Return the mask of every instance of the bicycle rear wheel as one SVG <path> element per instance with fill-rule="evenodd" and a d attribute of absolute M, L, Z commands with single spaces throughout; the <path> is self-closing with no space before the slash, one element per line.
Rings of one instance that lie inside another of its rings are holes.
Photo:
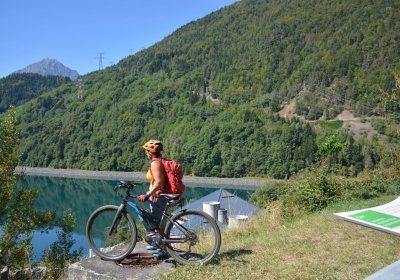
<path fill-rule="evenodd" d="M 95 210 L 89 218 L 86 227 L 86 238 L 90 247 L 96 255 L 105 260 L 114 261 L 123 259 L 132 252 L 136 244 L 137 238 L 137 229 L 135 223 L 130 215 L 124 210 L 117 216 L 119 207 L 114 205 L 106 205 Z M 114 230 L 110 230 L 114 223 Z"/>
<path fill-rule="evenodd" d="M 169 254 L 178 262 L 182 264 L 188 264 L 201 265 L 206 264 L 213 260 L 218 253 L 221 245 L 221 236 L 219 227 L 214 219 L 203 211 L 193 210 L 185 210 L 178 213 L 172 217 L 166 228 L 165 233 L 169 241 L 166 247 Z"/>

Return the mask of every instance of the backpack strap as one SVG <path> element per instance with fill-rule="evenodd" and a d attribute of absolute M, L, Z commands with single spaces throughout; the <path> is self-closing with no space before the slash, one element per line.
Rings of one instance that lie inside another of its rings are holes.
<path fill-rule="evenodd" d="M 165 175 L 166 186 L 161 186 L 163 187 L 156 192 L 158 194 L 165 192 L 169 186 L 169 182 L 167 174 L 167 170 L 165 169 L 165 165 L 164 163 L 165 159 L 163 158 L 155 158 L 151 160 L 153 161 L 157 161 L 161 162 L 162 165 L 164 169 Z M 154 181 L 154 177 L 153 174 L 151 170 L 151 165 L 150 163 L 149 170 Z"/>

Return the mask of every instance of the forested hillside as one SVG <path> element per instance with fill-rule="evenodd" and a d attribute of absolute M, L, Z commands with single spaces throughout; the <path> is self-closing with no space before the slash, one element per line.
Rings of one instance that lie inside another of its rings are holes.
<path fill-rule="evenodd" d="M 72 81 L 68 78 L 57 76 L 43 76 L 38 74 L 30 73 L 15 73 L 17 74 L 12 74 L 4 78 L 0 79 L 0 113 L 1 113 L 7 110 L 9 106 L 16 106 L 28 101 L 39 96 L 39 95 L 59 86 L 64 83 Z"/>
<path fill-rule="evenodd" d="M 82 77 L 72 83 L 66 84 L 18 108 L 17 117 L 21 140 L 21 165 L 104 170 L 144 170 L 146 165 L 141 145 L 150 138 L 159 138 L 165 143 L 166 155 L 177 159 L 185 165 L 186 173 L 204 176 L 254 176 L 267 175 L 283 179 L 320 160 L 322 146 L 333 139 L 329 135 L 334 134 L 337 142 L 343 144 L 343 150 L 329 159 L 350 174 L 355 174 L 365 168 L 373 168 L 379 161 L 379 145 L 376 139 L 371 141 L 362 138 L 357 142 L 344 130 L 307 122 L 281 120 L 276 113 L 286 101 L 297 99 L 297 113 L 310 120 L 334 118 L 345 107 L 360 115 L 390 118 L 386 123 L 397 125 L 400 108 L 400 3 L 396 0 L 388 1 L 265 1 L 243 0 L 183 27 L 155 45 L 121 61 L 117 65 Z M 390 139 L 393 144 L 397 141 L 398 132 L 394 132 Z"/>

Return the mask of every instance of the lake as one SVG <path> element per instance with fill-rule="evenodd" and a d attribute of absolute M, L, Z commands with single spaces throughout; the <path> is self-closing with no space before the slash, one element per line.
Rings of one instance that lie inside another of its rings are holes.
<path fill-rule="evenodd" d="M 87 219 L 94 210 L 101 206 L 108 204 L 120 205 L 121 199 L 113 190 L 113 187 L 118 184 L 118 181 L 86 179 L 78 179 L 57 177 L 35 176 L 22 176 L 17 183 L 17 188 L 34 188 L 39 190 L 39 194 L 36 202 L 36 209 L 40 211 L 55 211 L 57 217 L 61 217 L 64 211 L 70 208 L 73 210 L 77 222 L 73 237 L 75 241 L 75 245 L 74 249 L 83 248 L 83 256 L 87 256 L 89 249 L 85 236 L 85 230 Z M 57 240 L 57 228 L 45 233 L 34 232 L 32 241 L 34 248 L 34 261 L 39 260 L 44 249 Z M 185 195 L 186 202 L 191 202 L 200 198 L 217 190 L 219 186 L 192 186 L 188 185 Z M 231 187 L 223 186 L 223 188 L 247 201 L 253 191 L 248 189 L 238 189 L 233 186 Z M 138 194 L 145 193 L 150 185 L 146 182 L 145 185 L 138 187 L 132 192 Z M 142 205 L 148 205 L 147 202 Z M 135 216 L 129 209 L 130 213 Z"/>

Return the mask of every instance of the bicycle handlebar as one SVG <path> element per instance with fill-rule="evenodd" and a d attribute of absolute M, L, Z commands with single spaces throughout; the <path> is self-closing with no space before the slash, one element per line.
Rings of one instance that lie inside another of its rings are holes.
<path fill-rule="evenodd" d="M 115 191 L 120 188 L 128 189 L 130 190 L 134 188 L 135 186 L 139 186 L 145 184 L 141 182 L 124 181 L 120 181 L 120 183 L 116 186 L 114 187 L 114 191 Z"/>

